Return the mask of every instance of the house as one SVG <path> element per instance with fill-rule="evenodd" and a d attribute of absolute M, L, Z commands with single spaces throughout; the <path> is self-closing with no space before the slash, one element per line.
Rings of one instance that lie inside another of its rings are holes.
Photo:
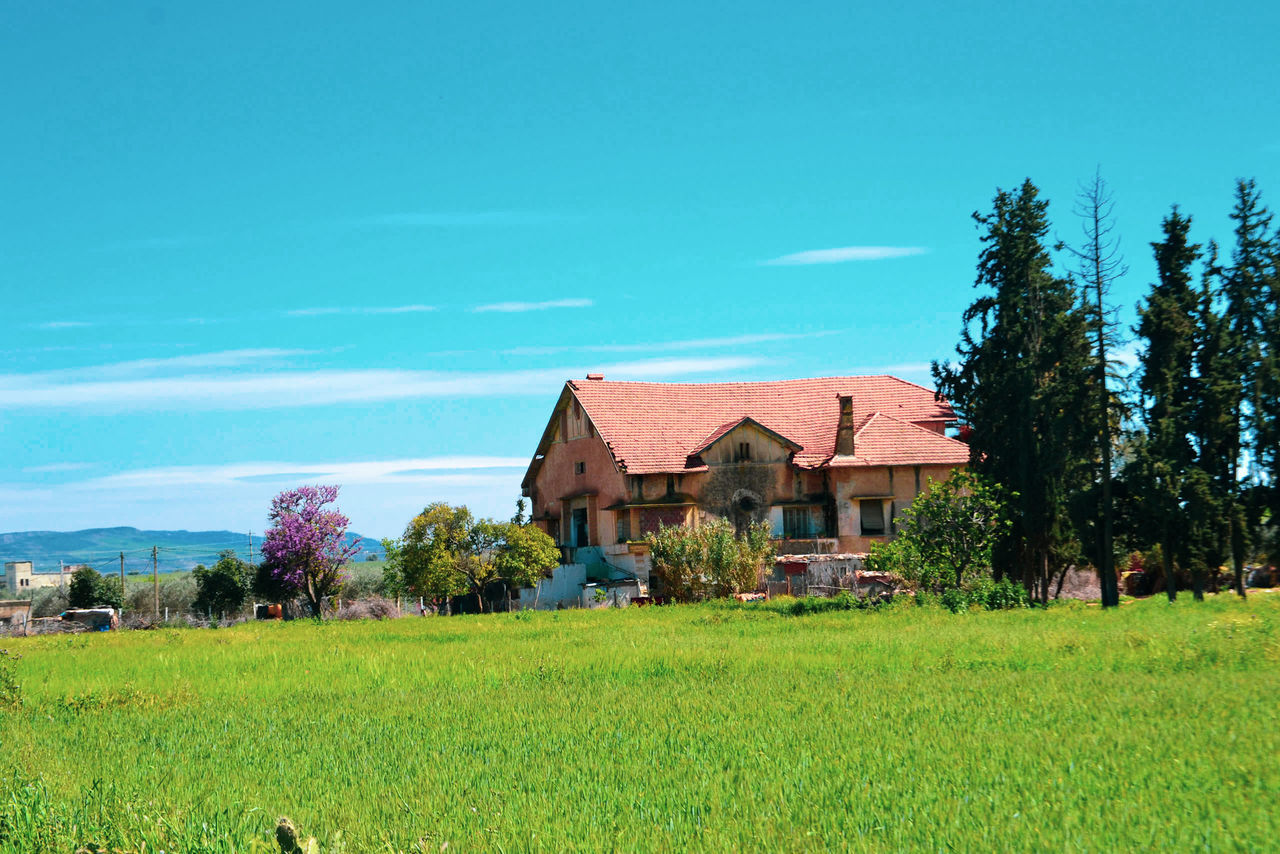
<path fill-rule="evenodd" d="M 585 380 L 565 383 L 522 483 L 523 494 L 531 500 L 533 520 L 561 545 L 565 565 L 603 566 L 648 585 L 648 560 L 644 537 L 662 525 L 696 525 L 709 516 L 729 517 L 737 525 L 768 519 L 782 554 L 865 553 L 871 543 L 892 538 L 897 514 L 934 480 L 942 480 L 969 461 L 969 446 L 945 434 L 956 413 L 930 389 L 890 376 L 856 376 L 764 382 L 698 384 L 606 381 L 601 374 L 589 374 Z"/>
<path fill-rule="evenodd" d="M 10 596 L 30 596 L 31 590 L 48 587 L 56 587 L 68 584 L 75 567 L 65 566 L 58 573 L 35 572 L 32 561 L 11 561 L 5 563 L 4 588 Z"/>

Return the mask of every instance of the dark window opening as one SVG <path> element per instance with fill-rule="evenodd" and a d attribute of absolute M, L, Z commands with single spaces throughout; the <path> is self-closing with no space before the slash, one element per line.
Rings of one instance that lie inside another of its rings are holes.
<path fill-rule="evenodd" d="M 747 461 L 751 461 L 751 446 L 749 442 L 740 442 L 737 446 L 737 453 L 735 458 L 735 462 Z"/>
<path fill-rule="evenodd" d="M 884 506 L 882 501 L 877 499 L 860 501 L 861 532 L 862 536 L 883 536 L 885 532 Z"/>
<path fill-rule="evenodd" d="M 674 475 L 667 475 L 666 492 L 668 496 L 673 496 L 675 493 L 675 480 Z"/>
<path fill-rule="evenodd" d="M 575 475 L 583 475 L 585 472 L 585 461 L 576 461 L 574 464 L 574 471 Z"/>
<path fill-rule="evenodd" d="M 572 528 L 573 540 L 572 545 L 575 547 L 583 547 L 589 545 L 589 533 L 587 515 L 587 510 L 583 508 L 572 510 Z"/>
<path fill-rule="evenodd" d="M 784 507 L 783 512 L 783 537 L 789 539 L 809 539 L 818 536 L 817 527 L 814 522 L 813 508 L 807 507 Z"/>
<path fill-rule="evenodd" d="M 625 511 L 618 514 L 616 525 L 617 543 L 624 543 L 631 539 L 630 513 Z"/>

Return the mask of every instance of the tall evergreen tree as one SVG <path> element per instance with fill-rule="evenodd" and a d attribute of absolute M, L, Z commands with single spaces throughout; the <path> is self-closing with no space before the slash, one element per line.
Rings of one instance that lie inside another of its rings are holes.
<path fill-rule="evenodd" d="M 1204 484 L 1193 472 L 1196 460 L 1192 439 L 1195 433 L 1195 408 L 1198 382 L 1195 371 L 1200 298 L 1192 284 L 1192 266 L 1200 254 L 1200 247 L 1188 241 L 1191 219 L 1180 215 L 1176 205 L 1162 223 L 1164 240 L 1153 244 L 1158 276 L 1139 312 L 1140 322 L 1135 330 L 1144 341 L 1138 378 L 1145 438 L 1135 462 L 1142 523 L 1161 547 L 1168 599 L 1176 599 L 1175 566 L 1191 567 L 1189 498 L 1199 498 Z M 1203 596 L 1203 567 L 1196 563 L 1193 571 L 1197 599 Z"/>
<path fill-rule="evenodd" d="M 1107 298 L 1113 282 L 1127 272 L 1114 231 L 1114 201 L 1100 174 L 1095 174 L 1093 181 L 1080 189 L 1074 213 L 1082 219 L 1085 241 L 1079 248 L 1067 247 L 1078 263 L 1077 272 L 1084 287 L 1081 300 L 1095 344 L 1093 379 L 1094 390 L 1093 425 L 1098 457 L 1098 482 L 1100 489 L 1097 513 L 1095 560 L 1099 571 L 1102 607 L 1118 607 L 1119 599 L 1114 550 L 1114 509 L 1112 493 L 1112 423 L 1116 402 L 1108 387 L 1110 373 L 1109 352 L 1116 345 L 1114 311 L 1108 307 Z"/>
<path fill-rule="evenodd" d="M 1207 247 L 1197 309 L 1195 356 L 1196 380 L 1192 419 L 1196 461 L 1195 468 L 1202 473 L 1196 485 L 1196 499 L 1188 507 L 1199 519 L 1199 534 L 1193 545 L 1196 560 L 1215 572 L 1230 555 L 1232 534 L 1239 508 L 1237 474 L 1240 438 L 1238 417 L 1242 392 L 1236 366 L 1230 319 L 1218 307 L 1216 282 L 1221 280 L 1217 244 L 1211 240 Z"/>
<path fill-rule="evenodd" d="M 990 290 L 977 298 L 965 312 L 957 365 L 934 363 L 933 373 L 941 395 L 948 397 L 970 429 L 972 467 L 1016 494 L 1011 505 L 1011 529 L 994 557 L 997 573 L 1018 576 L 1041 602 L 1048 599 L 1052 572 L 1073 551 L 1074 535 L 1065 510 L 1069 496 L 1090 473 L 1091 432 L 1087 423 L 1090 359 L 1086 316 L 1069 281 L 1053 274 L 1045 238 L 1049 229 L 1047 205 L 1029 178 L 1016 192 L 997 191 L 990 214 L 973 214 L 983 234 L 975 287 Z"/>
<path fill-rule="evenodd" d="M 1236 189 L 1236 201 L 1231 217 L 1235 224 L 1231 264 L 1223 269 L 1220 277 L 1221 293 L 1228 330 L 1226 356 L 1241 391 L 1233 400 L 1232 415 L 1236 421 L 1235 440 L 1228 450 L 1235 472 L 1245 469 L 1245 476 L 1235 480 L 1230 508 L 1232 561 L 1234 566 L 1234 586 L 1240 597 L 1245 595 L 1243 567 L 1253 538 L 1248 502 L 1258 493 L 1250 488 L 1258 482 L 1258 465 L 1273 449 L 1261 447 L 1258 439 L 1265 439 L 1269 430 L 1263 422 L 1272 405 L 1260 396 L 1269 379 L 1265 375 L 1270 365 L 1263 365 L 1263 343 L 1268 316 L 1274 312 L 1274 305 L 1268 311 L 1269 279 L 1276 251 L 1268 231 L 1272 217 L 1263 204 L 1254 180 L 1239 180 Z"/>

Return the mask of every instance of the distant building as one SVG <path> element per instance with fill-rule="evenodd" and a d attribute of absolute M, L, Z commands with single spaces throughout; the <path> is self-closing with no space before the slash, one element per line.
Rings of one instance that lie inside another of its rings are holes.
<path fill-rule="evenodd" d="M 33 563 L 29 561 L 12 561 L 4 563 L 5 575 L 5 590 L 9 596 L 20 596 L 38 588 L 58 587 L 69 583 L 74 566 L 64 566 L 60 572 L 52 573 L 34 572 Z"/>
<path fill-rule="evenodd" d="M 584 381 L 568 381 L 558 399 L 521 487 L 531 501 L 533 520 L 561 545 L 565 564 L 604 564 L 647 585 L 649 572 L 645 535 L 664 525 L 698 525 L 704 519 L 723 516 L 738 525 L 768 519 L 780 554 L 859 553 L 894 536 L 897 516 L 932 480 L 941 481 L 969 462 L 969 445 L 945 435 L 956 414 L 933 390 L 890 376 L 857 376 L 765 382 L 692 384 L 606 381 L 594 373 Z"/>

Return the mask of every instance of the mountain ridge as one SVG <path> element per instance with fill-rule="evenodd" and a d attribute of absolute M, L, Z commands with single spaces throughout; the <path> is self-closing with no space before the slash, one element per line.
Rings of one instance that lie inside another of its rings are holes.
<path fill-rule="evenodd" d="M 149 530 L 123 526 L 67 531 L 26 531 L 0 532 L 0 561 L 31 561 L 37 571 L 57 570 L 61 564 L 87 564 L 103 570 L 119 570 L 120 554 L 124 552 L 126 573 L 152 572 L 152 547 L 157 548 L 157 567 L 161 572 L 189 570 L 199 564 L 211 565 L 223 550 L 232 549 L 243 559 L 250 555 L 250 533 L 222 530 L 201 531 L 177 530 Z M 347 541 L 361 540 L 361 551 L 352 558 L 359 561 L 368 552 L 381 552 L 378 541 L 349 531 Z M 257 560 L 262 534 L 253 534 L 253 558 Z"/>

